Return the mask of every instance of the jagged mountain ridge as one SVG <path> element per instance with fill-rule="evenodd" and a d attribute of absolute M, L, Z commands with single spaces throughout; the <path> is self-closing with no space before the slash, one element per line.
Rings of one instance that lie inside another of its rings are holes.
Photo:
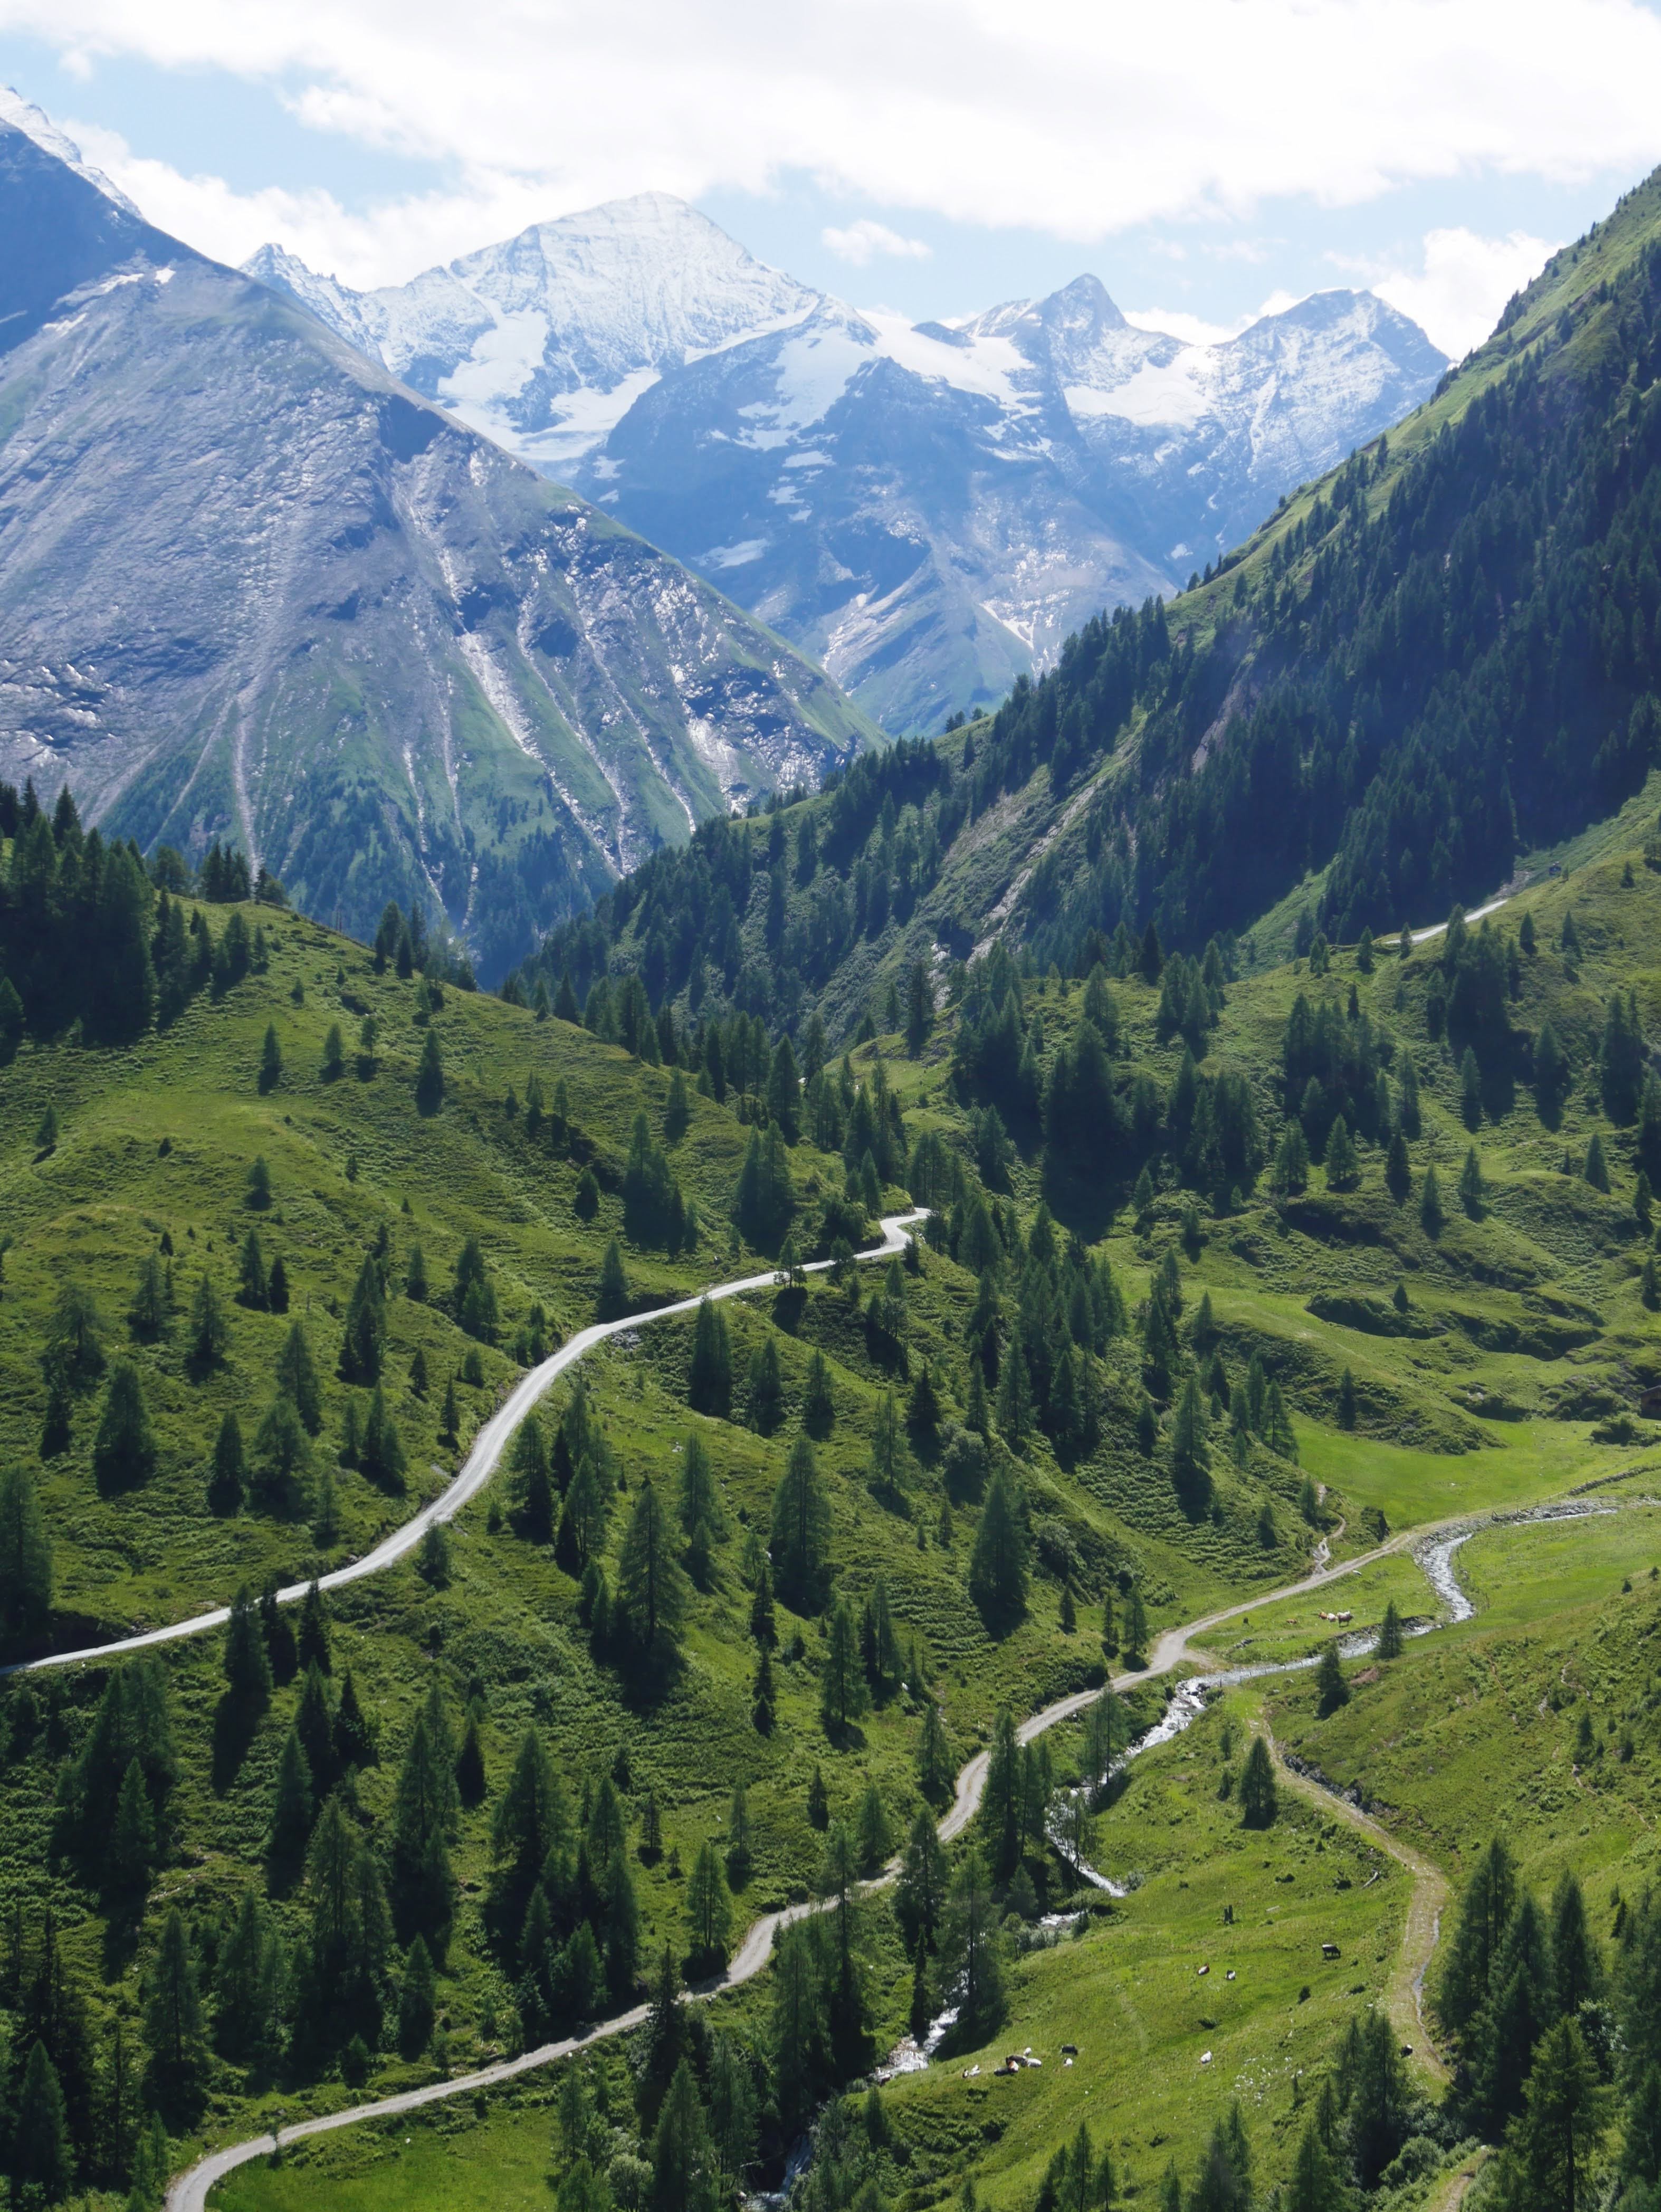
<path fill-rule="evenodd" d="M 286 299 L 156 232 L 60 150 L 43 118 L 25 129 L 17 102 L 0 120 L 0 223 L 27 248 L 6 258 L 0 292 L 0 774 L 51 789 L 67 779 L 86 813 L 113 831 L 194 851 L 227 833 L 281 877 L 307 909 L 364 930 L 389 896 L 441 907 L 490 976 L 663 842 L 778 783 L 806 782 L 879 732 L 814 670 L 699 579 L 408 391 Z"/>
<path fill-rule="evenodd" d="M 1129 324 L 1096 277 L 950 325 L 858 310 L 764 269 L 694 209 L 654 193 L 547 224 L 399 287 L 357 295 L 269 246 L 248 264 L 430 395 L 699 569 L 806 650 L 891 729 L 935 726 L 948 708 L 995 701 L 1020 672 L 1050 665 L 1064 638 L 1102 606 L 1168 592 L 1250 529 L 1281 495 L 1393 422 L 1427 394 L 1447 364 L 1414 324 L 1369 294 L 1321 293 L 1216 346 L 1198 346 Z M 644 314 L 642 298 L 669 301 L 673 312 Z"/>

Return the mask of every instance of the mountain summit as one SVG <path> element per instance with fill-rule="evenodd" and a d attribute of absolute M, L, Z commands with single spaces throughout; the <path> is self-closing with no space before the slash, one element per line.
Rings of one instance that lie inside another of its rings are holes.
<path fill-rule="evenodd" d="M 314 273 L 280 247 L 267 245 L 246 264 L 247 274 L 291 294 L 352 343 L 375 355 L 393 374 L 551 475 L 562 475 L 600 443 L 643 389 L 688 360 L 798 321 L 817 304 L 817 295 L 756 260 L 713 222 L 673 196 L 648 192 L 584 213 L 532 226 L 514 238 L 427 271 L 406 285 L 359 294 Z"/>
<path fill-rule="evenodd" d="M 67 778 L 86 816 L 110 830 L 195 853 L 225 835 L 282 878 L 299 903 L 368 934 L 388 897 L 441 908 L 490 977 L 666 839 L 780 784 L 810 782 L 876 732 L 818 672 L 714 590 L 572 493 L 554 487 L 418 396 L 268 287 L 211 262 L 148 225 L 15 99 L 0 119 L 0 775 L 52 791 Z M 671 348 L 707 326 L 669 300 L 648 306 L 642 277 L 638 342 Z M 573 356 L 587 376 L 606 374 L 599 340 Z"/>
<path fill-rule="evenodd" d="M 949 708 L 995 700 L 1103 605 L 1171 592 L 1247 532 L 1279 497 L 1398 418 L 1430 392 L 1447 364 L 1415 325 L 1368 293 L 1321 293 L 1218 345 L 1201 346 L 1130 325 L 1095 276 L 950 325 L 855 309 L 764 266 L 690 206 L 654 193 L 549 223 L 395 288 L 356 295 L 268 246 L 249 265 L 404 378 L 546 473 L 568 481 L 711 579 L 805 649 L 891 730 L 934 727 Z"/>

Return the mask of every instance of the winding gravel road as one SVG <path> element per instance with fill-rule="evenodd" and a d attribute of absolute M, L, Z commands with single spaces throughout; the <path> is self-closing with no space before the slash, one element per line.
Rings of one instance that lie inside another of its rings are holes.
<path fill-rule="evenodd" d="M 513 2080 L 642 2024 L 648 2008 L 642 2004 L 594 2027 L 471 2073 L 295 2123 L 210 2153 L 169 2185 L 166 2212 L 206 2212 L 211 2190 L 238 2166 L 283 2148 L 366 2121 L 382 2120 Z M 605 1339 L 668 1316 L 694 1311 L 704 1295 L 718 1300 L 773 1286 L 770 1272 L 720 1285 L 673 1304 L 582 1330 L 523 1379 L 480 1432 L 458 1476 L 438 1498 L 363 1558 L 322 1579 L 325 1589 L 338 1587 L 383 1570 L 410 1553 L 430 1522 L 448 1520 L 490 1481 L 520 1421 L 564 1370 Z M 1159 1634 L 1143 1668 L 1111 1678 L 1116 1690 L 1166 1674 L 1181 1664 L 1216 1671 L 1215 1656 L 1189 1649 L 1189 1638 L 1237 1616 L 1322 1588 L 1399 1550 L 1500 1520 L 1526 1517 L 1505 1510 L 1457 1516 L 1400 1533 L 1378 1547 L 1335 1565 L 1323 1565 L 1293 1583 L 1247 1598 Z M 814 1899 L 760 1917 L 747 1927 L 723 1976 L 688 1992 L 687 2002 L 703 2002 L 748 1981 L 764 1970 L 781 1929 L 824 1907 Z M 178 1624 L 100 1646 L 27 1663 L 30 1668 L 65 1665 L 143 1649 L 224 1625 L 228 1609 L 221 1607 Z M 1430 1933 L 1412 1945 L 1427 1958 L 1439 1918 L 1440 1875 L 1352 1808 L 1348 1816 L 1377 1836 L 1414 1875 Z M 989 1753 L 982 1750 L 958 1771 L 952 1804 L 938 1824 L 942 1841 L 963 1834 L 979 1807 L 986 1786 Z M 1016 1731 L 1022 1744 L 1082 1714 L 1100 1691 L 1088 1688 L 1062 1698 L 1022 1720 Z M 858 1257 L 868 1261 L 898 1254 L 927 1208 L 883 1218 L 883 1243 Z M 861 1890 L 880 1890 L 896 1878 L 897 1858 Z M 1287 1779 L 1305 1794 L 1326 1797 L 1312 1784 L 1287 1773 Z M 296 1584 L 279 1594 L 283 1603 L 299 1601 L 307 1585 Z"/>
<path fill-rule="evenodd" d="M 639 2006 L 581 2034 L 549 2044 L 478 2071 L 297 2123 L 211 2153 L 171 2184 L 167 2212 L 206 2212 L 210 2193 L 227 2174 L 252 2160 L 313 2136 L 370 2120 L 382 2119 L 496 2085 L 549 2065 L 593 2043 L 631 2030 L 645 2019 L 647 2008 Z M 1217 1665 L 1212 1655 L 1189 1651 L 1188 1638 L 1242 1612 L 1319 1589 L 1411 1542 L 1421 1542 L 1428 1532 L 1418 1528 L 1338 1566 L 1325 1568 L 1272 1593 L 1263 1593 L 1165 1632 L 1157 1639 L 1146 1668 L 1112 1678 L 1116 1690 L 1164 1674 L 1180 1664 Z M 689 2001 L 704 2001 L 751 1979 L 765 1967 L 779 1929 L 824 1906 L 812 1900 L 760 1917 L 746 1929 L 723 1977 L 689 1992 Z M 979 1807 L 987 1780 L 989 1753 L 982 1750 L 959 1770 L 953 1803 L 938 1824 L 942 1840 L 949 1841 L 964 1832 Z M 1017 1729 L 1023 1744 L 1081 1714 L 1100 1692 L 1093 1688 L 1068 1694 L 1026 1717 Z M 516 1419 L 539 1393 L 531 1388 L 545 1371 L 539 1368 L 504 1407 L 499 1423 L 527 1390 Z M 897 1249 L 914 1215 L 884 1222 L 887 1249 Z M 711 1297 L 770 1285 L 766 1276 L 712 1291 Z M 455 1485 L 431 1511 L 463 1502 L 454 1495 L 472 1470 L 472 1458 Z M 878 1890 L 892 1881 L 898 1860 L 861 1889 Z M 509 1431 L 496 1438 L 490 1465 L 496 1463 Z M 465 1494 L 472 1496 L 485 1476 L 481 1474 Z M 584 1332 L 591 1342 L 609 1332 Z M 685 1310 L 697 1303 L 691 1299 L 672 1310 Z"/>
<path fill-rule="evenodd" d="M 597 1346 L 613 1336 L 695 1310 L 705 1297 L 715 1302 L 773 1287 L 777 1279 L 772 1270 L 703 1289 L 690 1297 L 579 1330 L 539 1365 L 528 1371 L 480 1430 L 458 1474 L 438 1497 L 362 1557 L 319 1578 L 326 1592 L 384 1571 L 417 1547 L 430 1524 L 448 1522 L 489 1484 L 520 1422 L 560 1376 Z M 131 1654 L 225 1626 L 229 1607 L 222 1605 L 162 1627 L 0 1668 L 0 1675 L 55 1668 Z M 887 1258 L 903 1252 L 912 1228 L 927 1218 L 927 1208 L 881 1218 L 882 1243 L 855 1255 L 861 1263 Z M 301 1601 L 310 1583 L 300 1582 L 278 1591 L 278 1602 L 287 1605 Z M 824 1272 L 834 1262 L 809 1262 L 804 1273 Z"/>

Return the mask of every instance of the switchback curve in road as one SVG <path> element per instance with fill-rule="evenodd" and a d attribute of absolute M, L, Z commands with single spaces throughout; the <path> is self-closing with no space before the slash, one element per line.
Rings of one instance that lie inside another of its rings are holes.
<path fill-rule="evenodd" d="M 332 1591 L 383 1571 L 414 1551 L 431 1525 L 448 1522 L 489 1484 L 521 1421 L 563 1373 L 604 1340 L 672 1316 L 694 1312 L 705 1297 L 715 1302 L 775 1286 L 776 1271 L 770 1271 L 709 1287 L 683 1299 L 580 1329 L 541 1364 L 526 1374 L 479 1431 L 459 1473 L 439 1495 L 362 1557 L 318 1578 L 322 1590 Z M 119 1657 L 223 1627 L 229 1619 L 229 1607 L 222 1605 L 158 1628 L 0 1668 L 0 1677 Z M 854 1256 L 861 1262 L 891 1257 L 904 1251 L 910 1231 L 927 1218 L 928 1208 L 881 1218 L 882 1243 Z M 279 1604 L 301 1602 L 310 1584 L 299 1582 L 278 1590 Z M 805 1273 L 825 1272 L 835 1263 L 828 1261 L 807 1263 Z"/>

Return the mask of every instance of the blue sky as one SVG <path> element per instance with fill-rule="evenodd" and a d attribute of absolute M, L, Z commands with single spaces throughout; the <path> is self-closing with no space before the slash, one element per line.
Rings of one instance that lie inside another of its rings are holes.
<path fill-rule="evenodd" d="M 1322 287 L 1371 283 L 1456 352 L 1482 336 L 1508 292 L 1661 158 L 1661 16 L 1628 0 L 1171 0 L 1159 12 L 1114 0 L 802 0 L 788 18 L 760 0 L 612 0 L 604 12 L 571 0 L 480 0 L 463 12 L 426 0 L 0 0 L 0 78 L 49 111 L 159 223 L 230 259 L 271 237 L 351 283 L 392 282 L 543 217 L 648 187 L 681 192 L 764 258 L 856 302 L 948 318 L 1095 271 L 1126 310 L 1200 335 Z"/>

